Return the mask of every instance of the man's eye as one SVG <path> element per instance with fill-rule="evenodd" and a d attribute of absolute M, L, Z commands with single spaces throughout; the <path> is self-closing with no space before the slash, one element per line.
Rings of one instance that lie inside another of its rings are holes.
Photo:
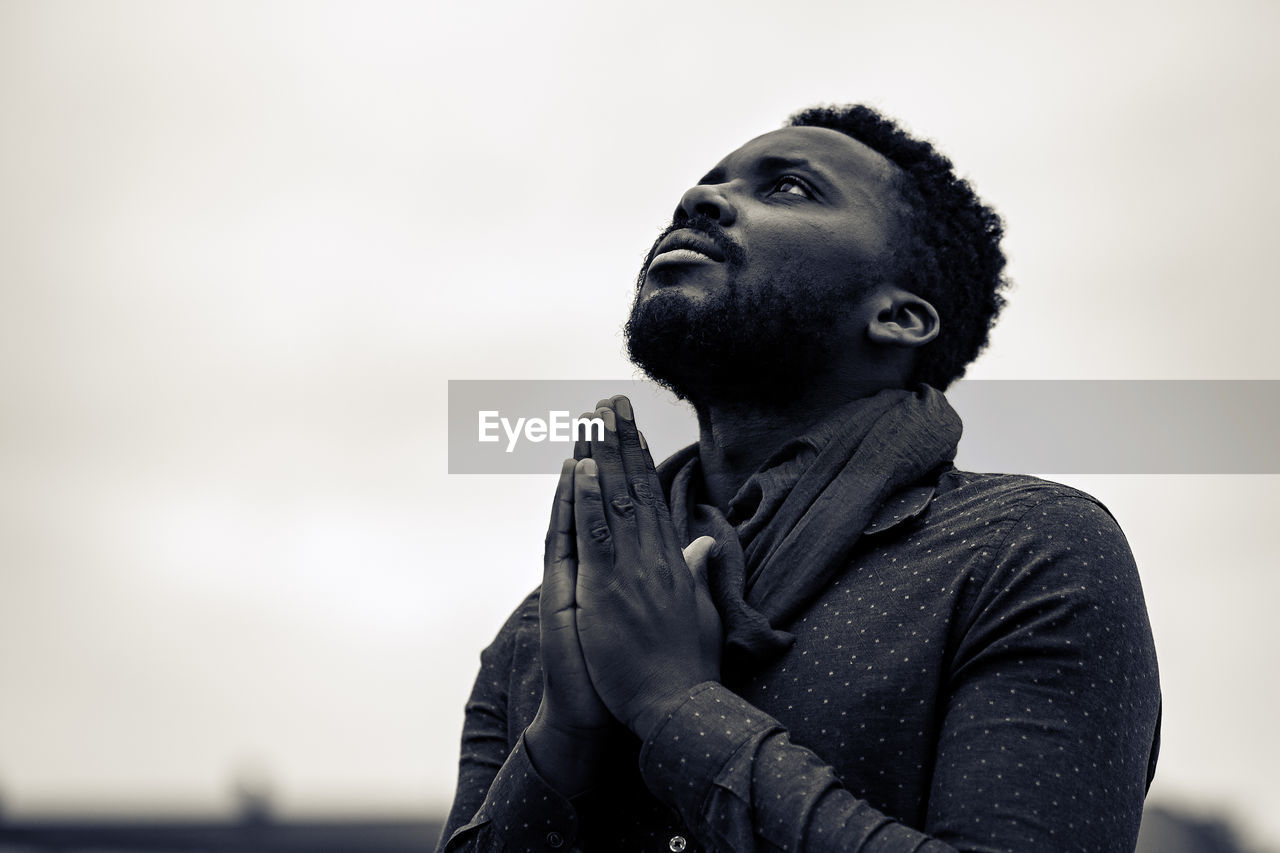
<path fill-rule="evenodd" d="M 806 183 L 802 180 L 794 176 L 788 175 L 784 175 L 777 180 L 773 187 L 773 191 L 786 194 L 793 194 L 800 195 L 804 197 L 812 197 L 812 192 Z"/>

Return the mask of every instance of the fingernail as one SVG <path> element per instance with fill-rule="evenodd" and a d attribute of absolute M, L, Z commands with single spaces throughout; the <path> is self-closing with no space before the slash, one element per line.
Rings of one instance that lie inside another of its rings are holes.
<path fill-rule="evenodd" d="M 643 432 L 637 431 L 639 443 L 642 449 L 647 449 L 647 443 L 645 438 Z"/>
<path fill-rule="evenodd" d="M 615 405 L 615 409 L 620 416 L 628 420 L 633 420 L 633 412 L 629 400 L 625 397 L 619 397 Z"/>
<path fill-rule="evenodd" d="M 605 409 L 601 414 L 606 429 L 611 432 L 616 432 L 616 419 L 613 411 L 609 409 Z"/>
<path fill-rule="evenodd" d="M 589 476 L 596 476 L 597 472 L 597 466 L 595 460 L 589 457 L 579 461 L 579 468 L 582 473 Z"/>

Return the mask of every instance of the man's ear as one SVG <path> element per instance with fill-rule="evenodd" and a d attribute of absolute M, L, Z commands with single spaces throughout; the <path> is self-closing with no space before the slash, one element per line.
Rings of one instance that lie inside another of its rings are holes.
<path fill-rule="evenodd" d="M 940 324 L 938 313 L 930 302 L 908 291 L 897 288 L 890 288 L 876 294 L 872 299 L 872 313 L 868 327 L 868 338 L 875 344 L 913 348 L 923 346 L 936 338 L 939 332 Z"/>

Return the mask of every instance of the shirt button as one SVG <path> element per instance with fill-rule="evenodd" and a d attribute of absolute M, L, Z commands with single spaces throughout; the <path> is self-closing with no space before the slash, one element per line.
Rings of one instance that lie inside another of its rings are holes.
<path fill-rule="evenodd" d="M 675 835 L 670 840 L 668 845 L 669 849 L 673 853 L 681 853 L 687 848 L 687 841 L 682 835 Z"/>
<path fill-rule="evenodd" d="M 550 847 L 558 849 L 563 846 L 564 840 L 563 836 L 559 833 L 555 831 L 547 833 L 546 842 Z"/>

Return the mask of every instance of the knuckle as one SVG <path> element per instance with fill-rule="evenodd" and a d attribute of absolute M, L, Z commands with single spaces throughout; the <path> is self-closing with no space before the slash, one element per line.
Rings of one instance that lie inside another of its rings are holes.
<path fill-rule="evenodd" d="M 628 517 L 634 513 L 635 506 L 631 498 L 624 496 L 621 496 L 610 499 L 610 506 L 621 516 Z"/>
<path fill-rule="evenodd" d="M 591 526 L 588 531 L 589 537 L 595 542 L 599 544 L 608 544 L 611 539 L 611 533 L 607 525 L 603 524 L 597 524 Z"/>
<path fill-rule="evenodd" d="M 648 483 L 640 482 L 634 484 L 632 490 L 634 495 L 635 503 L 640 506 L 649 506 L 653 505 L 655 501 L 653 492 Z"/>

